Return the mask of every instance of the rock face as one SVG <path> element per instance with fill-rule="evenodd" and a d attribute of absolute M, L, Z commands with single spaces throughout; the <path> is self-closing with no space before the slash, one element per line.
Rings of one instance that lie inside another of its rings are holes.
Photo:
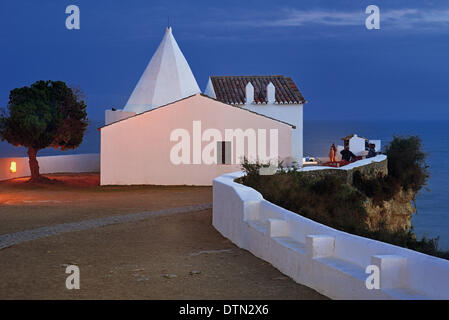
<path fill-rule="evenodd" d="M 412 204 L 415 195 L 412 190 L 406 191 L 402 190 L 388 201 L 384 201 L 381 205 L 374 204 L 372 200 L 368 199 L 365 203 L 364 206 L 367 212 L 367 217 L 366 221 L 367 225 L 370 230 L 376 230 L 383 225 L 388 230 L 394 232 L 403 230 L 406 231 L 411 227 L 411 222 L 412 214 L 416 212 L 415 208 Z"/>
<path fill-rule="evenodd" d="M 366 223 L 370 231 L 377 231 L 382 224 L 387 230 L 394 232 L 403 230 L 406 231 L 411 227 L 411 222 L 412 214 L 416 212 L 415 208 L 412 204 L 415 194 L 412 190 L 406 191 L 402 190 L 391 199 L 387 201 L 383 201 L 381 204 L 375 203 L 372 199 L 368 198 L 364 204 L 367 214 Z M 373 178 L 379 175 L 388 175 L 388 159 L 380 162 L 375 162 L 349 170 L 326 169 L 313 171 L 308 171 L 306 175 L 316 178 L 321 178 L 327 175 L 332 175 L 338 177 L 343 182 L 353 186 L 353 175 L 355 171 L 359 171 L 365 178 Z"/>
<path fill-rule="evenodd" d="M 416 194 L 411 190 L 406 191 L 401 189 L 393 198 L 380 204 L 375 202 L 369 198 L 367 200 L 364 204 L 367 214 L 366 222 L 369 230 L 373 231 L 377 230 L 382 226 L 392 232 L 409 230 L 411 226 L 411 221 L 412 215 L 416 212 L 416 208 L 411 204 Z M 362 175 L 369 178 L 373 178 L 380 174 L 383 175 L 388 175 L 388 160 L 377 163 L 374 163 L 355 169 L 361 172 Z M 354 170 L 350 170 L 347 175 L 347 183 L 352 184 Z"/>

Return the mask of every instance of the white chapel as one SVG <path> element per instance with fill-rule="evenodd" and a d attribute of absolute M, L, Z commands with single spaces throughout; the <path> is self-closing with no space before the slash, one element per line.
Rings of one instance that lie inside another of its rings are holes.
<path fill-rule="evenodd" d="M 256 154 L 256 159 L 270 159 L 274 157 L 288 162 L 295 161 L 302 164 L 303 132 L 303 105 L 306 101 L 292 79 L 281 75 L 263 76 L 211 76 L 204 94 L 200 90 L 192 71 L 173 35 L 172 28 L 168 27 L 163 39 L 137 83 L 126 104 L 122 109 L 105 110 L 105 126 L 101 127 L 101 185 L 151 184 L 156 185 L 211 185 L 214 178 L 222 174 L 241 170 L 240 164 L 244 156 L 251 159 L 251 155 Z"/>

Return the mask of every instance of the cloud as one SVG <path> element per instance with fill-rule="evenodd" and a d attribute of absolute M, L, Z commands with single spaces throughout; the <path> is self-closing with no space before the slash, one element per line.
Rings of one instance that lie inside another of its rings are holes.
<path fill-rule="evenodd" d="M 263 18 L 259 16 L 255 19 L 230 22 L 233 24 L 239 24 L 256 27 L 291 27 L 310 26 L 317 25 L 339 27 L 362 26 L 365 24 L 365 19 L 369 16 L 363 10 L 357 11 L 347 11 L 325 10 L 320 9 L 316 10 L 308 10 L 286 9 L 277 17 L 267 17 Z M 380 6 L 380 17 L 381 27 L 393 29 L 409 29 L 441 31 L 449 32 L 449 9 L 439 10 L 418 9 L 414 8 L 382 10 Z"/>

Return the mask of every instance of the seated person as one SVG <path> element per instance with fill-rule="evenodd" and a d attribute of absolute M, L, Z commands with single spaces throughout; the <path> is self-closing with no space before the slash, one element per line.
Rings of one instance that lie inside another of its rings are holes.
<path fill-rule="evenodd" d="M 344 150 L 343 150 L 340 152 L 342 156 L 342 160 L 348 161 L 349 162 L 354 161 L 356 160 L 356 156 L 349 150 L 349 146 L 345 146 Z"/>
<path fill-rule="evenodd" d="M 375 145 L 376 144 L 369 144 L 368 154 L 367 154 L 366 158 L 376 157 L 374 156 L 376 156 Z"/>

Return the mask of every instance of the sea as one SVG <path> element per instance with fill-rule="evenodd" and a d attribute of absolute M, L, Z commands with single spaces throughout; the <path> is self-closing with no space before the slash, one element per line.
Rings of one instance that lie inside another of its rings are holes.
<path fill-rule="evenodd" d="M 400 136 L 417 135 L 422 139 L 423 150 L 427 155 L 427 163 L 429 167 L 430 177 L 427 184 L 418 194 L 416 198 L 417 212 L 412 219 L 412 225 L 418 237 L 434 238 L 439 237 L 439 249 L 449 250 L 449 121 L 443 121 L 320 121 L 304 121 L 304 156 L 327 157 L 331 143 L 342 144 L 341 138 L 353 133 L 374 140 L 381 140 L 382 147 L 389 143 L 394 135 Z M 49 148 L 40 151 L 38 155 L 50 155 L 88 153 L 100 153 L 100 136 L 97 128 L 104 124 L 100 121 L 92 121 L 89 125 L 83 142 L 77 150 L 63 152 Z M 9 157 L 26 156 L 26 150 L 21 147 L 14 147 L 4 142 L 0 142 L 0 157 Z"/>

